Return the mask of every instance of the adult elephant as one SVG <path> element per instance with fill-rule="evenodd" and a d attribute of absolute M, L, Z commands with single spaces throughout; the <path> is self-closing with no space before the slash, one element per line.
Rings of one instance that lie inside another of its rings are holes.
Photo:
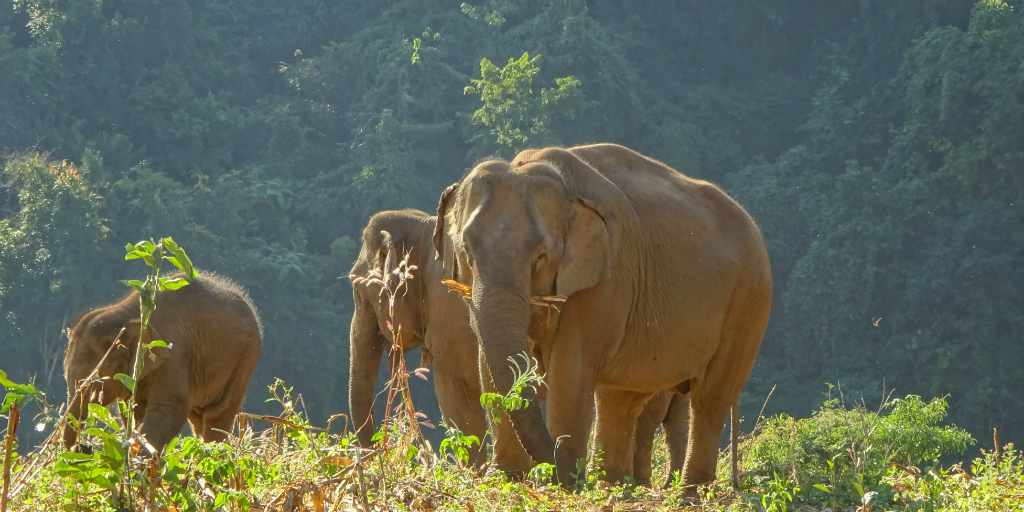
<path fill-rule="evenodd" d="M 512 162 L 488 161 L 477 165 L 461 182 L 449 187 L 441 197 L 433 242 L 438 253 L 456 265 L 459 281 L 471 285 L 470 319 L 497 389 L 507 393 L 515 378 L 506 358 L 525 351 L 531 324 L 531 295 L 567 295 L 554 330 L 537 345 L 547 372 L 547 424 L 535 404 L 512 413 L 512 421 L 528 453 L 537 461 L 555 463 L 559 480 L 567 486 L 575 483 L 570 474 L 586 453 L 594 405 L 597 413 L 596 441 L 603 446 L 606 477 L 613 480 L 632 474 L 633 438 L 638 414 L 654 393 L 671 388 L 690 393 L 691 418 L 688 450 L 683 472 L 686 484 L 704 483 L 714 480 L 719 438 L 726 419 L 750 373 L 766 326 L 771 302 L 771 277 L 767 254 L 760 231 L 745 210 L 715 185 L 686 177 L 663 164 L 619 145 L 601 144 L 562 149 L 524 150 Z"/>
<path fill-rule="evenodd" d="M 472 456 L 472 462 L 479 466 L 487 462 L 487 453 L 483 446 L 487 425 L 486 414 L 480 403 L 481 387 L 478 371 L 478 342 L 470 328 L 467 308 L 458 294 L 451 291 L 441 280 L 452 278 L 452 267 L 435 258 L 431 240 L 435 227 L 435 217 L 419 210 L 382 211 L 372 217 L 363 231 L 361 252 L 352 267 L 354 312 L 350 331 L 350 371 L 349 404 L 358 439 L 363 446 L 370 446 L 376 429 L 372 408 L 379 365 L 384 355 L 394 343 L 388 322 L 400 327 L 400 340 L 404 352 L 421 347 L 423 365 L 431 365 L 438 402 L 447 424 L 481 440 Z M 519 442 L 509 420 L 492 425 L 495 467 L 510 473 L 521 473 L 530 469 L 532 461 Z M 418 267 L 412 273 L 414 277 L 397 295 L 392 319 L 387 296 L 379 284 L 357 277 L 364 277 L 377 268 L 389 279 L 389 286 L 397 287 L 397 279 L 391 273 L 408 253 L 409 264 Z"/>

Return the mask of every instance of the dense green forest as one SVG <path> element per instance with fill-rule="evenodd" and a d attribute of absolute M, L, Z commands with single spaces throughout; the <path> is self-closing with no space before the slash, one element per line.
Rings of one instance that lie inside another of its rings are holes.
<path fill-rule="evenodd" d="M 0 3 L 0 148 L 4 153 L 0 231 L 0 367 L 20 381 L 30 376 L 58 402 L 63 401 L 63 330 L 83 309 L 115 299 L 139 270 L 123 260 L 123 245 L 152 237 L 173 236 L 200 267 L 228 275 L 249 289 L 266 324 L 263 352 L 245 409 L 260 412 L 266 387 L 276 376 L 295 386 L 314 420 L 347 410 L 348 329 L 352 306 L 348 274 L 365 220 L 381 209 L 407 207 L 434 210 L 440 192 L 486 155 L 508 156 L 525 147 L 611 141 L 639 150 L 689 175 L 716 182 L 754 214 L 766 238 L 773 267 L 775 296 L 769 329 L 741 406 L 753 416 L 775 385 L 767 410 L 807 415 L 833 382 L 845 395 L 877 403 L 885 390 L 949 398 L 950 418 L 982 439 L 996 426 L 1004 440 L 1022 440 L 1024 417 L 1015 394 L 1024 388 L 1024 18 L 1020 0 L 836 0 L 611 1 L 553 0 L 422 1 L 230 0 L 14 0 Z M 417 390 L 419 405 L 436 412 L 428 387 Z"/>

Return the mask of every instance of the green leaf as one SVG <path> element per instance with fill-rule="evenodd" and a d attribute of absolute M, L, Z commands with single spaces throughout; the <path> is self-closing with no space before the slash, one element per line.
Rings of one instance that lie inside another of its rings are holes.
<path fill-rule="evenodd" d="M 92 460 L 94 456 L 87 454 L 72 452 L 65 452 L 60 455 L 60 458 L 66 461 L 77 461 Z"/>
<path fill-rule="evenodd" d="M 67 477 L 75 475 L 83 472 L 84 468 L 79 466 L 73 465 L 63 461 L 58 460 L 54 465 L 54 469 L 57 474 L 62 477 Z"/>
<path fill-rule="evenodd" d="M 831 491 L 827 488 L 824 486 L 820 484 L 815 484 L 812 486 L 823 491 L 827 493 L 831 494 Z"/>
<path fill-rule="evenodd" d="M 24 385 L 15 383 L 7 379 L 4 371 L 0 370 L 0 385 L 3 385 L 7 389 L 27 394 L 33 394 L 37 393 L 36 389 L 31 385 Z"/>
<path fill-rule="evenodd" d="M 862 498 L 864 494 L 863 488 L 861 484 L 857 482 L 851 482 L 856 489 L 858 493 Z"/>
<path fill-rule="evenodd" d="M 214 507 L 215 508 L 221 507 L 226 501 L 228 496 L 224 493 L 218 493 L 215 500 Z"/>
<path fill-rule="evenodd" d="M 136 280 L 122 280 L 122 284 L 123 283 L 137 290 L 141 290 L 144 284 L 142 281 Z"/>
<path fill-rule="evenodd" d="M 193 266 L 191 261 L 182 248 L 176 244 L 171 237 L 162 239 L 162 243 L 173 256 L 173 258 L 169 258 L 172 264 L 184 272 L 186 280 L 190 282 L 197 278 L 198 275 Z"/>
<path fill-rule="evenodd" d="M 148 348 L 151 350 L 155 348 L 168 348 L 169 350 L 170 346 L 167 343 L 162 340 L 155 340 L 148 344 Z"/>
<path fill-rule="evenodd" d="M 135 389 L 135 381 L 132 377 L 122 373 L 119 373 L 114 376 L 114 380 L 117 380 L 126 386 L 130 391 L 134 393 Z"/>
<path fill-rule="evenodd" d="M 89 413 L 98 420 L 107 425 L 107 426 L 116 430 L 119 426 L 117 421 L 108 409 L 97 403 L 90 403 L 88 406 Z"/>
<path fill-rule="evenodd" d="M 92 477 L 89 481 L 94 484 L 104 488 L 110 491 L 115 491 L 116 487 L 110 479 L 103 475 L 97 475 Z"/>
<path fill-rule="evenodd" d="M 159 279 L 162 290 L 176 290 L 181 288 L 189 284 L 188 280 L 184 278 L 169 278 L 165 277 Z"/>

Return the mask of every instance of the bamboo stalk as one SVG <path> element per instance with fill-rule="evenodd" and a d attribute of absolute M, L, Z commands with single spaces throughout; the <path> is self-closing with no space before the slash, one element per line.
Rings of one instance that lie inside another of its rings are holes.
<path fill-rule="evenodd" d="M 17 405 L 17 401 L 11 404 L 8 420 L 8 426 L 7 433 L 5 437 L 5 453 L 3 467 L 3 480 L 2 495 L 0 495 L 0 512 L 6 512 L 8 500 L 8 493 L 10 486 L 10 469 L 12 461 L 12 453 L 18 424 L 20 420 L 20 414 Z"/>

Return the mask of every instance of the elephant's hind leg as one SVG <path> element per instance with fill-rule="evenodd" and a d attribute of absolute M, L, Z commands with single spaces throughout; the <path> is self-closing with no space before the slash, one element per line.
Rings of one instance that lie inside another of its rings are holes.
<path fill-rule="evenodd" d="M 675 479 L 675 474 L 683 470 L 688 444 L 690 424 L 690 394 L 674 394 L 663 421 L 662 426 L 669 451 L 670 463 L 670 471 L 667 481 L 664 486 L 667 490 Z"/>
<path fill-rule="evenodd" d="M 202 427 L 199 435 L 205 442 L 224 441 L 227 436 L 222 432 L 231 432 L 236 417 L 240 411 L 245 396 L 245 392 L 252 373 L 252 368 L 238 368 L 223 391 L 221 397 L 212 404 L 202 409 Z"/>
<path fill-rule="evenodd" d="M 650 485 L 651 481 L 654 437 L 658 426 L 665 419 L 673 394 L 669 392 L 662 392 L 657 394 L 647 403 L 637 421 L 634 448 L 632 476 L 636 482 L 642 485 Z"/>
<path fill-rule="evenodd" d="M 606 481 L 620 481 L 633 475 L 634 441 L 638 418 L 647 402 L 651 399 L 652 394 L 612 389 L 600 387 L 596 393 L 596 404 L 597 415 L 596 442 L 603 451 L 603 466 Z"/>
<path fill-rule="evenodd" d="M 751 372 L 763 336 L 771 301 L 770 289 L 748 287 L 733 294 L 723 326 L 719 348 L 705 369 L 704 375 L 698 379 L 693 379 L 690 396 L 691 410 L 689 444 L 684 469 L 684 480 L 687 485 L 708 483 L 715 480 L 719 441 L 729 412 Z"/>

